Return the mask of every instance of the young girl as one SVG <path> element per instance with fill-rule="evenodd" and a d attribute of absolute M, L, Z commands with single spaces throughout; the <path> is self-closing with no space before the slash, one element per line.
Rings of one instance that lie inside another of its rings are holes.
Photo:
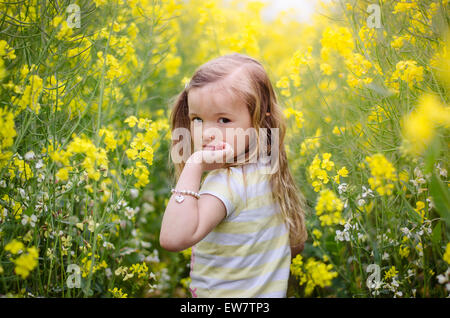
<path fill-rule="evenodd" d="M 301 251 L 307 236 L 304 220 L 304 198 L 298 190 L 290 173 L 283 143 L 285 132 L 284 117 L 269 79 L 262 65 L 256 60 L 245 55 L 234 53 L 211 60 L 197 69 L 189 83 L 177 98 L 171 114 L 172 133 L 177 129 L 185 129 L 189 134 L 173 139 L 171 154 L 174 162 L 174 151 L 179 156 L 178 145 L 183 144 L 188 150 L 181 161 L 174 163 L 177 182 L 163 216 L 160 237 L 161 246 L 170 251 L 179 251 L 192 247 L 190 291 L 193 297 L 286 297 L 291 258 Z M 255 144 L 252 136 L 245 136 L 245 143 L 238 143 L 239 134 L 247 130 L 267 134 L 265 145 Z M 262 146 L 271 154 L 276 154 L 276 170 L 271 163 L 255 160 Z M 278 143 L 273 143 L 270 128 L 278 128 Z M 201 185 L 202 174 L 207 171 L 207 175 Z"/>

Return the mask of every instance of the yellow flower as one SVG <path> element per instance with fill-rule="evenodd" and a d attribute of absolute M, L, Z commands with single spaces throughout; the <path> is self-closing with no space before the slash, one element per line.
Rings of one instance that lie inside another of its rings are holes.
<path fill-rule="evenodd" d="M 449 264 L 450 266 L 450 243 L 447 243 L 445 252 L 443 256 L 443 260 Z"/>
<path fill-rule="evenodd" d="M 20 251 L 24 249 L 24 246 L 22 242 L 18 241 L 15 239 L 12 240 L 12 241 L 8 243 L 5 247 L 5 251 L 8 251 L 12 253 L 12 254 L 16 254 Z"/>
<path fill-rule="evenodd" d="M 322 158 L 323 158 L 321 166 L 323 170 L 324 169 L 325 169 L 329 171 L 334 167 L 334 162 L 330 161 L 331 155 L 330 153 L 326 153 L 322 154 Z"/>
<path fill-rule="evenodd" d="M 436 134 L 436 129 L 440 126 L 446 126 L 450 125 L 450 109 L 444 106 L 435 95 L 426 94 L 419 98 L 418 107 L 410 114 L 404 117 L 402 123 L 402 131 L 404 136 L 403 145 L 405 151 L 410 154 L 414 155 L 418 155 L 422 154 L 431 142 Z"/>
<path fill-rule="evenodd" d="M 105 136 L 104 141 L 106 145 L 106 151 L 113 150 L 115 150 L 117 146 L 117 142 L 114 137 L 114 133 L 112 131 L 105 128 L 101 128 L 99 131 L 99 136 Z"/>
<path fill-rule="evenodd" d="M 0 127 L 3 127 L 0 131 L 0 167 L 3 167 L 2 161 L 7 161 L 12 156 L 12 152 L 7 149 L 12 146 L 14 142 L 14 139 L 17 134 L 16 132 L 14 118 L 14 114 L 6 108 L 0 108 Z"/>
<path fill-rule="evenodd" d="M 398 36 L 393 36 L 394 40 L 392 42 L 391 40 L 391 45 L 393 48 L 397 48 L 397 49 L 402 47 L 404 44 L 404 37 Z"/>
<path fill-rule="evenodd" d="M 349 173 L 345 166 L 343 167 L 340 169 L 339 169 L 337 173 L 342 177 L 348 177 L 348 173 Z"/>
<path fill-rule="evenodd" d="M 175 56 L 174 54 L 170 53 L 166 56 L 166 57 L 163 64 L 165 68 L 168 77 L 173 77 L 179 73 L 179 68 L 181 65 L 182 61 L 180 56 Z"/>
<path fill-rule="evenodd" d="M 283 110 L 283 112 L 286 117 L 287 118 L 291 118 L 289 117 L 294 116 L 296 124 L 296 125 L 298 128 L 302 128 L 303 126 L 304 121 L 303 112 L 296 110 L 290 107 L 287 108 Z"/>
<path fill-rule="evenodd" d="M 308 171 L 312 181 L 311 182 L 313 186 L 315 191 L 318 192 L 323 184 L 327 184 L 329 181 L 329 177 L 326 170 L 330 171 L 333 166 L 334 168 L 334 162 L 330 161 L 331 155 L 330 153 L 325 153 L 321 155 L 323 159 L 321 162 L 317 154 L 314 158 L 310 166 L 308 167 Z"/>
<path fill-rule="evenodd" d="M 322 226 L 330 226 L 336 224 L 343 224 L 344 221 L 341 215 L 343 208 L 344 204 L 336 195 L 333 191 L 328 189 L 323 189 L 320 193 L 317 204 L 315 209 L 320 221 Z"/>
<path fill-rule="evenodd" d="M 40 95 L 43 89 L 43 80 L 37 75 L 30 75 L 29 80 L 29 84 L 25 86 L 22 96 L 14 99 L 13 103 L 19 107 L 20 112 L 28 107 L 37 114 L 39 114 L 40 108 L 40 104 L 38 101 Z"/>
<path fill-rule="evenodd" d="M 400 0 L 396 2 L 394 9 L 393 14 L 395 14 L 403 12 L 409 12 L 413 10 L 414 9 L 418 9 L 416 0 L 411 1 L 409 0 Z"/>
<path fill-rule="evenodd" d="M 409 247 L 402 244 L 401 246 L 400 244 L 399 251 L 399 255 L 403 258 L 407 258 L 409 255 L 410 251 Z"/>
<path fill-rule="evenodd" d="M 326 75 L 331 75 L 333 71 L 332 65 L 331 67 L 328 63 L 323 63 L 321 64 L 320 65 L 320 70 Z"/>
<path fill-rule="evenodd" d="M 316 136 L 305 139 L 301 144 L 300 154 L 303 156 L 309 151 L 307 150 L 312 150 L 316 149 L 320 147 L 320 142 L 321 128 L 318 128 L 316 131 L 315 135 Z"/>
<path fill-rule="evenodd" d="M 15 265 L 15 273 L 20 276 L 24 279 L 28 277 L 30 272 L 37 266 L 38 262 L 38 249 L 35 247 L 30 247 L 32 248 L 27 248 L 27 252 L 22 254 L 16 259 L 13 261 Z"/>
<path fill-rule="evenodd" d="M 406 61 L 401 61 L 396 64 L 396 69 L 391 77 L 391 81 L 395 83 L 391 84 L 394 89 L 398 90 L 399 86 L 395 81 L 405 81 L 411 89 L 415 83 L 419 83 L 423 81 L 423 72 L 424 70 L 422 66 L 417 66 L 417 62 L 412 60 L 408 60 Z"/>
<path fill-rule="evenodd" d="M 325 287 L 330 286 L 333 279 L 339 275 L 336 272 L 332 271 L 334 265 L 328 264 L 328 265 L 323 262 L 315 260 L 312 256 L 310 259 L 309 257 L 305 264 L 302 257 L 299 253 L 292 261 L 290 268 L 292 274 L 300 279 L 299 284 L 303 286 L 306 282 L 305 293 L 306 297 L 307 296 L 311 295 L 315 287 Z M 323 260 L 327 259 L 325 256 Z"/>
<path fill-rule="evenodd" d="M 282 88 L 286 89 L 289 88 L 289 78 L 287 76 L 283 76 L 278 82 L 277 80 L 276 87 L 278 88 Z"/>
<path fill-rule="evenodd" d="M 398 273 L 398 272 L 395 267 L 396 266 L 392 266 L 388 271 L 385 271 L 385 275 L 384 278 L 385 280 L 396 277 Z"/>
<path fill-rule="evenodd" d="M 314 238 L 313 245 L 314 246 L 320 246 L 320 241 L 319 241 L 322 236 L 322 232 L 320 230 L 316 229 L 315 228 L 312 232 Z"/>
<path fill-rule="evenodd" d="M 396 180 L 395 169 L 393 165 L 381 154 L 374 154 L 376 155 L 366 157 L 366 161 L 368 162 L 371 173 L 372 176 L 368 179 L 368 181 L 372 189 L 377 191 L 381 195 L 391 195 L 395 184 L 391 183 Z"/>
<path fill-rule="evenodd" d="M 118 289 L 116 286 L 114 289 L 108 289 L 108 290 L 112 295 L 115 298 L 127 298 L 128 295 L 125 293 L 123 293 L 122 289 Z"/>
<path fill-rule="evenodd" d="M 342 134 L 345 130 L 345 127 L 342 127 L 334 126 L 332 132 L 334 134 L 338 136 Z"/>
<path fill-rule="evenodd" d="M 290 268 L 291 273 L 295 276 L 300 276 L 302 275 L 303 257 L 300 255 L 302 254 L 297 254 L 297 255 L 292 261 Z"/>
<path fill-rule="evenodd" d="M 59 169 L 57 173 L 56 172 L 56 176 L 58 180 L 67 181 L 69 176 L 69 171 L 71 171 L 74 169 L 71 167 L 66 167 Z"/>
<path fill-rule="evenodd" d="M 425 215 L 425 203 L 422 201 L 417 201 L 415 210 L 421 217 L 422 222 L 427 219 Z"/>

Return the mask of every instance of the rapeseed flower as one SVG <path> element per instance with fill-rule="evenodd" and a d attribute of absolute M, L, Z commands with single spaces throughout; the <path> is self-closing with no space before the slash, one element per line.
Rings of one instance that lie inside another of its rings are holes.
<path fill-rule="evenodd" d="M 338 276 L 337 272 L 332 271 L 334 265 L 328 264 L 328 265 L 323 262 L 315 260 L 312 256 L 310 259 L 309 257 L 305 264 L 302 257 L 299 253 L 292 261 L 290 268 L 292 274 L 300 280 L 299 284 L 303 286 L 306 282 L 305 293 L 306 296 L 310 296 L 314 290 L 314 288 L 318 286 L 323 288 L 331 285 L 332 279 Z"/>
<path fill-rule="evenodd" d="M 101 128 L 99 131 L 99 136 L 104 136 L 104 141 L 106 145 L 106 151 L 115 150 L 117 146 L 117 142 L 115 138 L 114 137 L 114 132 L 106 128 Z"/>
<path fill-rule="evenodd" d="M 14 239 L 10 242 L 4 247 L 5 251 L 8 251 L 12 253 L 13 254 L 18 254 L 19 252 L 24 250 L 24 246 L 23 243 L 15 239 Z"/>
<path fill-rule="evenodd" d="M 294 116 L 296 124 L 296 125 L 298 128 L 302 128 L 305 120 L 304 119 L 303 112 L 296 110 L 290 107 L 287 108 L 283 110 L 283 112 L 286 117 L 287 118 L 291 118 L 289 117 Z"/>
<path fill-rule="evenodd" d="M 399 273 L 395 266 L 391 266 L 391 268 L 389 270 L 385 271 L 385 274 L 384 279 L 386 280 L 390 279 L 394 279 L 398 274 Z"/>
<path fill-rule="evenodd" d="M 417 84 L 423 81 L 423 76 L 424 68 L 421 66 L 417 66 L 417 62 L 412 60 L 405 61 L 401 61 L 396 64 L 396 68 L 392 75 L 388 84 L 397 92 L 398 92 L 400 85 L 400 80 L 406 83 L 410 89 L 413 88 L 414 84 Z"/>
<path fill-rule="evenodd" d="M 443 256 L 443 260 L 450 265 L 450 243 L 447 243 L 445 252 Z"/>
<path fill-rule="evenodd" d="M 108 290 L 112 295 L 115 298 L 127 298 L 129 294 L 123 293 L 122 289 L 118 289 L 117 287 L 114 287 L 114 289 L 108 289 Z"/>
<path fill-rule="evenodd" d="M 344 206 L 343 202 L 339 199 L 333 191 L 328 189 L 325 189 L 320 192 L 316 207 L 316 212 L 318 216 L 322 226 L 330 226 L 336 224 L 343 224 L 344 221 L 341 215 Z"/>
<path fill-rule="evenodd" d="M 15 265 L 15 273 L 20 276 L 24 279 L 28 277 L 30 272 L 38 265 L 38 249 L 35 247 L 29 247 L 31 248 L 27 248 L 25 253 L 21 254 L 20 256 L 13 260 L 13 261 Z"/>
<path fill-rule="evenodd" d="M 2 200 L 6 202 L 9 205 L 10 209 L 10 210 L 14 216 L 15 219 L 18 220 L 20 219 L 23 212 L 22 207 L 22 205 L 17 201 L 10 197 L 6 194 L 4 194 L 2 198 Z"/>
<path fill-rule="evenodd" d="M 300 155 L 304 156 L 309 151 L 315 150 L 316 149 L 320 147 L 320 140 L 319 138 L 321 134 L 321 128 L 318 128 L 315 133 L 315 136 L 310 138 L 304 139 L 306 140 L 302 142 L 300 148 Z"/>
<path fill-rule="evenodd" d="M 439 126 L 449 127 L 450 123 L 450 108 L 443 105 L 435 95 L 425 94 L 419 98 L 418 107 L 409 114 L 403 118 L 402 125 L 402 131 L 404 138 L 402 147 L 404 151 L 412 155 L 419 155 L 423 153 L 435 136 Z"/>
<path fill-rule="evenodd" d="M 43 89 L 43 80 L 37 75 L 30 75 L 29 79 L 29 83 L 30 84 L 26 85 L 21 97 L 17 97 L 13 100 L 13 104 L 17 105 L 18 109 L 17 114 L 28 107 L 38 115 L 40 111 L 40 104 L 38 101 L 39 98 Z"/>
<path fill-rule="evenodd" d="M 14 116 L 13 112 L 10 111 L 6 108 L 1 107 L 0 110 L 0 127 L 3 127 L 0 131 L 0 167 L 3 167 L 4 163 L 13 155 L 12 152 L 8 150 L 14 143 L 14 139 L 17 134 L 15 127 Z"/>
<path fill-rule="evenodd" d="M 366 161 L 368 162 L 371 172 L 371 176 L 368 181 L 372 189 L 377 191 L 381 195 L 391 195 L 394 187 L 393 181 L 397 180 L 395 173 L 395 169 L 393 165 L 381 154 L 374 154 L 376 155 L 366 157 Z"/>

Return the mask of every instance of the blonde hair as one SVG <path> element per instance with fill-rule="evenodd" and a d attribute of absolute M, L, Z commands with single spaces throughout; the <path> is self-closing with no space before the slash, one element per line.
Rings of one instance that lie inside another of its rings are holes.
<path fill-rule="evenodd" d="M 271 128 L 278 128 L 279 135 L 277 152 L 278 156 L 278 170 L 270 175 L 270 183 L 272 187 L 274 200 L 279 203 L 283 219 L 289 229 L 291 246 L 297 246 L 303 244 L 307 238 L 307 233 L 305 223 L 305 200 L 303 195 L 297 187 L 290 172 L 284 145 L 284 140 L 286 128 L 285 117 L 280 106 L 278 105 L 276 95 L 264 67 L 256 60 L 248 56 L 236 52 L 213 59 L 202 65 L 197 69 L 189 83 L 175 99 L 170 118 L 172 131 L 178 128 L 190 129 L 188 101 L 188 93 L 191 88 L 202 87 L 211 83 L 221 84 L 223 80 L 239 73 L 239 76 L 234 76 L 232 81 L 225 88 L 230 90 L 238 97 L 245 102 L 252 119 L 252 125 L 258 133 L 259 128 L 267 128 L 267 154 L 271 154 Z M 223 167 L 228 168 L 232 166 L 242 166 L 253 158 L 259 150 L 255 150 L 244 163 L 225 163 Z M 174 163 L 176 181 L 182 172 L 185 162 Z M 179 141 L 172 140 L 171 151 Z"/>

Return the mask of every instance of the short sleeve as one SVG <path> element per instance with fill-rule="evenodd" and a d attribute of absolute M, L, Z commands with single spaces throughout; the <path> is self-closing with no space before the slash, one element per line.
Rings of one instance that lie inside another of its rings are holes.
<path fill-rule="evenodd" d="M 225 206 L 226 210 L 227 218 L 237 209 L 240 201 L 239 189 L 237 184 L 232 175 L 228 176 L 226 169 L 218 169 L 209 172 L 207 176 L 206 176 L 200 189 L 199 194 L 210 194 L 215 196 L 221 200 Z M 228 177 L 229 181 L 226 181 Z"/>

